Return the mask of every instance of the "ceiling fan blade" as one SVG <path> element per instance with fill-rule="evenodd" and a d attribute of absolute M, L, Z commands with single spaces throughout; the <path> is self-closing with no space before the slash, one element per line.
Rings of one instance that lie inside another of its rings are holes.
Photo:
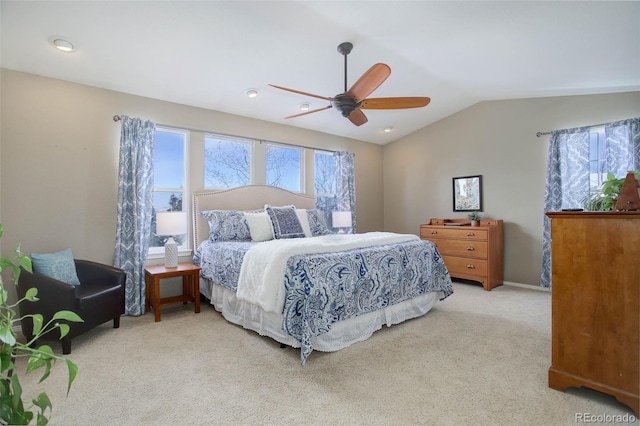
<path fill-rule="evenodd" d="M 359 126 L 366 123 L 368 120 L 364 113 L 359 109 L 354 109 L 350 114 L 348 118 L 354 125 Z"/>
<path fill-rule="evenodd" d="M 347 92 L 347 95 L 352 97 L 358 102 L 364 99 L 382 84 L 387 79 L 391 72 L 390 66 L 380 63 L 375 64 L 361 76 Z"/>
<path fill-rule="evenodd" d="M 313 110 L 308 111 L 294 115 L 283 117 L 286 119 L 298 117 L 313 113 L 321 111 L 332 108 L 332 105 L 328 105 L 328 106 L 321 108 Z"/>
<path fill-rule="evenodd" d="M 333 101 L 335 99 L 328 97 L 322 96 L 309 93 L 296 90 L 283 87 L 271 84 L 268 85 L 270 86 L 279 89 L 299 94 L 303 95 L 317 98 L 329 101 Z"/>
<path fill-rule="evenodd" d="M 429 97 L 390 97 L 386 98 L 369 98 L 362 101 L 359 108 L 366 109 L 393 109 L 416 108 L 427 106 L 431 100 Z"/>

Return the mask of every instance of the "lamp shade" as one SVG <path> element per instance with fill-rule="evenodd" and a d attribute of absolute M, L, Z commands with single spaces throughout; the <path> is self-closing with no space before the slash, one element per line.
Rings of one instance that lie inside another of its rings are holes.
<path fill-rule="evenodd" d="M 172 236 L 187 234 L 187 212 L 156 212 L 156 229 L 158 235 L 167 236 Z"/>
<path fill-rule="evenodd" d="M 352 227 L 352 216 L 351 211 L 332 211 L 332 222 L 334 228 L 347 228 Z"/>

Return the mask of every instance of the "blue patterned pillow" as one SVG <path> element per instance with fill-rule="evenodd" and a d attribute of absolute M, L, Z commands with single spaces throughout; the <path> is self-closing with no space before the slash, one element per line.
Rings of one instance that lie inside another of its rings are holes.
<path fill-rule="evenodd" d="M 310 228 L 312 236 L 317 236 L 331 234 L 334 233 L 328 229 L 323 213 L 317 209 L 311 209 L 307 210 L 307 214 Z"/>
<path fill-rule="evenodd" d="M 250 231 L 243 212 L 232 210 L 210 210 L 200 212 L 201 216 L 208 220 L 209 228 L 209 239 L 215 242 L 224 241 L 251 241 Z"/>
<path fill-rule="evenodd" d="M 73 255 L 71 249 L 66 249 L 55 253 L 47 254 L 32 254 L 31 257 L 33 270 L 38 273 L 75 286 L 80 285 L 80 282 L 76 270 Z"/>
<path fill-rule="evenodd" d="M 304 238 L 305 236 L 302 226 L 297 216 L 295 207 L 293 206 L 278 207 L 266 206 L 266 210 L 272 222 L 275 239 L 296 238 Z"/>

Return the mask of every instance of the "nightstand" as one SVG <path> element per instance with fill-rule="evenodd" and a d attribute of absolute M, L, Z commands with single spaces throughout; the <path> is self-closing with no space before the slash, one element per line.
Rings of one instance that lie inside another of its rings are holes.
<path fill-rule="evenodd" d="M 152 305 L 155 313 L 155 322 L 161 321 L 161 307 L 168 304 L 193 302 L 195 306 L 195 313 L 200 313 L 199 276 L 200 268 L 191 264 L 185 263 L 179 263 L 176 268 L 167 268 L 163 265 L 153 265 L 145 267 L 146 301 L 146 309 L 148 312 Z M 163 298 L 160 297 L 160 280 L 169 277 L 182 277 L 182 295 Z"/>

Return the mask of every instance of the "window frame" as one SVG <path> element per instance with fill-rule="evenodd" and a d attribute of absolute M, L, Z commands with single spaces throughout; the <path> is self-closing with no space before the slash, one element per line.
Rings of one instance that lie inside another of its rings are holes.
<path fill-rule="evenodd" d="M 206 179 L 207 166 L 206 159 L 206 150 L 207 140 L 208 138 L 229 142 L 247 144 L 249 147 L 249 168 L 248 172 L 249 176 L 249 181 L 246 185 L 251 185 L 255 184 L 256 151 L 255 148 L 256 141 L 251 139 L 208 132 L 203 133 L 202 171 L 203 175 L 202 185 L 205 190 L 224 190 L 234 188 L 232 187 L 226 187 L 208 186 Z"/>
<path fill-rule="evenodd" d="M 316 178 L 317 168 L 316 155 L 318 154 L 333 158 L 335 163 L 334 152 L 316 149 L 314 149 L 314 180 L 313 190 L 315 198 L 319 197 L 329 197 L 337 195 L 337 187 L 334 187 L 334 192 L 332 193 L 316 192 Z M 334 182 L 334 186 L 337 186 L 337 182 Z M 335 180 L 335 175 L 334 178 Z"/>
<path fill-rule="evenodd" d="M 290 145 L 282 144 L 276 142 L 266 141 L 264 143 L 264 180 L 265 184 L 271 186 L 280 188 L 291 192 L 300 194 L 305 193 L 305 163 L 306 165 L 305 154 L 308 148 Z M 299 190 L 294 190 L 273 185 L 270 185 L 267 181 L 267 153 L 269 147 L 273 147 L 281 149 L 288 149 L 294 151 L 298 151 L 300 155 L 299 168 Z"/>
<path fill-rule="evenodd" d="M 608 170 L 607 165 L 606 135 L 605 134 L 605 126 L 600 126 L 589 129 L 590 146 L 589 149 L 589 192 L 599 192 L 603 183 L 606 179 Z M 592 139 L 593 135 L 596 135 L 595 148 L 595 154 L 592 144 Z M 592 167 L 595 163 L 596 172 L 592 172 Z"/>
<path fill-rule="evenodd" d="M 177 134 L 183 136 L 183 177 L 182 175 L 183 184 L 183 188 L 155 187 L 155 164 L 154 167 L 154 185 L 152 193 L 160 192 L 165 193 L 182 193 L 182 212 L 187 213 L 188 230 L 182 244 L 178 246 L 178 255 L 183 256 L 190 255 L 192 250 L 190 237 L 193 224 L 191 222 L 191 204 L 188 199 L 190 192 L 189 178 L 190 172 L 190 160 L 189 156 L 190 146 L 190 131 L 186 129 L 176 128 L 164 126 L 156 126 L 156 132 L 161 132 Z M 164 246 L 153 246 L 149 245 L 147 259 L 161 259 L 165 257 Z"/>

